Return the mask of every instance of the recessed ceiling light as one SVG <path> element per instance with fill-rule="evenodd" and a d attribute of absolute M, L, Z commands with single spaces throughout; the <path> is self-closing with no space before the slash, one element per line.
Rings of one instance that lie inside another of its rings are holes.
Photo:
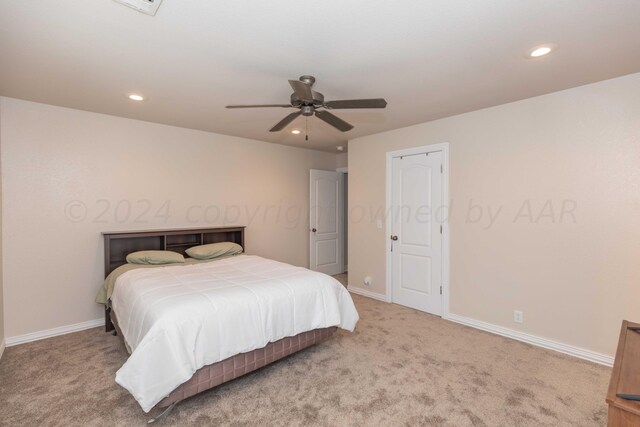
<path fill-rule="evenodd" d="M 295 135 L 297 135 L 301 133 L 301 131 L 296 129 L 292 130 L 291 129 L 291 133 Z"/>
<path fill-rule="evenodd" d="M 138 94 L 130 94 L 129 93 L 128 98 L 134 101 L 143 101 L 145 98 L 142 96 Z"/>
<path fill-rule="evenodd" d="M 531 52 L 530 56 L 534 57 L 538 57 L 543 56 L 551 52 L 551 48 L 549 47 L 541 47 L 539 48 L 538 48 L 532 52 Z"/>
<path fill-rule="evenodd" d="M 537 46 L 533 48 L 528 51 L 527 56 L 529 58 L 536 58 L 544 56 L 550 53 L 554 50 L 555 50 L 557 46 L 553 44 L 547 44 L 545 45 Z"/>
<path fill-rule="evenodd" d="M 337 146 L 337 150 L 339 151 L 343 151 L 344 149 L 344 147 L 342 146 Z"/>

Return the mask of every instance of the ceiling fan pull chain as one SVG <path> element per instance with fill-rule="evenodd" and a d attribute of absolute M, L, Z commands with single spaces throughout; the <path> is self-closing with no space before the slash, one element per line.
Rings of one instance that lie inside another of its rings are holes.
<path fill-rule="evenodd" d="M 308 141 L 308 116 L 305 116 L 305 141 Z"/>

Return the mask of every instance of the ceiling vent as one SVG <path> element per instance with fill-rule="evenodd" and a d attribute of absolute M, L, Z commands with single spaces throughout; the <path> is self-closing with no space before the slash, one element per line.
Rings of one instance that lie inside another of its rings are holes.
<path fill-rule="evenodd" d="M 162 1 L 163 0 L 113 0 L 119 3 L 123 4 L 140 12 L 153 16 L 155 15 Z"/>

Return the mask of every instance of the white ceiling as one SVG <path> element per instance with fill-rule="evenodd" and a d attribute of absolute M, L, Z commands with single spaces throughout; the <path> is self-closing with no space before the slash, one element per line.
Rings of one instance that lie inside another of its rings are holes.
<path fill-rule="evenodd" d="M 296 0 L 244 1 L 164 0 L 156 16 L 152 18 L 109 0 L 0 0 L 0 95 L 290 145 L 333 150 L 345 140 L 640 71 L 640 0 L 483 0 L 342 0 L 304 1 Z M 293 109 L 225 110 L 224 105 L 235 103 L 287 103 L 291 90 L 286 80 L 310 73 L 318 78 L 314 88 L 330 99 L 385 97 L 389 104 L 386 110 L 333 111 L 356 127 L 343 135 L 315 117 L 309 119 L 310 142 L 287 132 L 292 128 L 304 128 L 304 119 L 299 117 L 287 131 L 271 134 L 267 130 Z M 558 43 L 559 49 L 550 56 L 534 60 L 524 59 L 527 49 L 542 43 Z M 136 104 L 125 97 L 132 92 L 144 94 L 149 100 Z"/>

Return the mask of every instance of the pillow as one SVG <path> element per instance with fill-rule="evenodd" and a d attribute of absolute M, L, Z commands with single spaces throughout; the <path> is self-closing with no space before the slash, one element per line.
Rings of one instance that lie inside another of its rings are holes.
<path fill-rule="evenodd" d="M 150 250 L 148 251 L 140 251 L 128 254 L 126 258 L 126 261 L 131 264 L 157 265 L 179 263 L 184 263 L 185 261 L 184 257 L 179 253 L 171 251 Z"/>
<path fill-rule="evenodd" d="M 243 252 L 243 248 L 239 244 L 231 242 L 222 242 L 218 243 L 215 243 L 192 247 L 186 250 L 187 255 L 193 258 L 201 260 L 218 258 L 219 257 L 238 254 Z"/>

